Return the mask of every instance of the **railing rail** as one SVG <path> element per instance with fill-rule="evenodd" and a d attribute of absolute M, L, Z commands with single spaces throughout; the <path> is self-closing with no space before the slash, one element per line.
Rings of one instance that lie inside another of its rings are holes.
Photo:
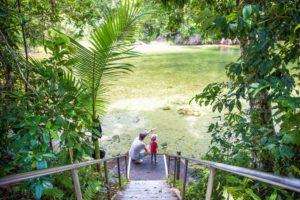
<path fill-rule="evenodd" d="M 179 151 L 178 153 L 179 155 L 168 155 L 168 171 L 170 171 L 170 162 L 171 158 L 174 158 L 174 181 L 173 183 L 175 187 L 175 181 L 180 178 L 179 175 L 180 173 L 181 159 L 185 161 L 184 176 L 183 180 L 182 197 L 183 200 L 185 196 L 185 191 L 187 179 L 188 164 L 191 162 L 210 168 L 210 173 L 208 181 L 208 185 L 206 193 L 206 200 L 210 200 L 213 188 L 214 176 L 217 170 L 228 172 L 233 174 L 253 179 L 273 185 L 292 190 L 293 191 L 300 192 L 300 179 L 277 176 L 269 173 L 261 172 L 256 170 L 240 167 L 219 163 L 208 161 L 198 160 L 182 156 L 181 156 Z M 105 183 L 108 190 L 107 195 L 108 199 L 110 199 L 110 193 L 108 185 L 108 173 L 107 162 L 113 160 L 117 160 L 117 165 L 119 185 L 121 187 L 120 159 L 125 158 L 125 173 L 127 176 L 127 155 L 123 155 L 119 156 L 105 159 L 94 160 L 80 163 L 72 164 L 64 166 L 51 168 L 49 169 L 39 170 L 8 176 L 0 178 L 0 186 L 3 186 L 21 182 L 27 180 L 55 174 L 68 171 L 71 171 L 77 200 L 82 200 L 82 197 L 77 169 L 83 167 L 103 163 L 104 165 Z"/>
<path fill-rule="evenodd" d="M 5 176 L 0 178 L 0 187 L 3 186 L 21 182 L 27 180 L 55 174 L 68 171 L 71 171 L 77 200 L 82 200 L 82 196 L 80 188 L 80 184 L 78 176 L 77 169 L 83 167 L 92 165 L 97 164 L 104 163 L 105 182 L 108 190 L 108 199 L 110 199 L 108 184 L 108 175 L 107 163 L 108 161 L 117 160 L 119 185 L 121 187 L 122 183 L 121 182 L 120 163 L 120 159 L 124 158 L 125 160 L 125 165 L 127 162 L 127 155 L 120 155 L 122 156 L 110 157 L 112 158 L 94 160 L 85 162 L 67 165 L 59 167 L 55 167 L 47 169 L 31 171 L 32 172 L 27 172 L 14 175 Z M 127 170 L 127 166 L 126 165 L 125 170 Z M 127 174 L 127 171 L 124 173 Z"/>
<path fill-rule="evenodd" d="M 253 179 L 273 185 L 288 189 L 296 192 L 300 192 L 300 179 L 286 177 L 274 175 L 269 173 L 259 171 L 251 169 L 240 167 L 219 163 L 208 161 L 199 160 L 186 157 L 179 155 L 168 155 L 168 163 L 170 163 L 170 159 L 174 157 L 174 174 L 178 172 L 178 161 L 180 162 L 181 159 L 189 162 L 185 162 L 185 167 L 183 184 L 182 193 L 182 199 L 184 199 L 185 195 L 186 180 L 188 167 L 188 163 L 191 162 L 210 168 L 210 173 L 208 181 L 208 185 L 206 195 L 206 200 L 210 200 L 213 186 L 214 177 L 216 170 L 219 170 L 231 173 L 237 175 Z M 174 176 L 173 184 L 175 182 L 176 176 Z M 170 164 L 167 165 L 170 167 Z M 179 167 L 180 168 L 180 163 Z"/>

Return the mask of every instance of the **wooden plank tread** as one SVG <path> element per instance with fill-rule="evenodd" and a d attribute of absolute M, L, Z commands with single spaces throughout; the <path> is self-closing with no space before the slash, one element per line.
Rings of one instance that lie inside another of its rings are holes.
<path fill-rule="evenodd" d="M 165 180 L 161 181 L 133 181 L 129 182 L 124 191 L 119 192 L 116 198 L 114 199 L 119 200 L 127 200 L 133 199 L 152 200 L 156 199 L 167 200 L 178 200 L 178 198 L 174 191 L 169 187 Z"/>

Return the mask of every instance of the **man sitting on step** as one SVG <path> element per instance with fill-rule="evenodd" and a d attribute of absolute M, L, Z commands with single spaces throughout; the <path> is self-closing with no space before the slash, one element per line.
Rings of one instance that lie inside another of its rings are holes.
<path fill-rule="evenodd" d="M 137 164 L 140 164 L 144 161 L 141 159 L 149 154 L 149 150 L 148 150 L 146 145 L 143 141 L 148 134 L 154 130 L 152 129 L 146 132 L 146 131 L 141 132 L 138 137 L 134 140 L 131 146 L 129 153 L 130 158 Z"/>

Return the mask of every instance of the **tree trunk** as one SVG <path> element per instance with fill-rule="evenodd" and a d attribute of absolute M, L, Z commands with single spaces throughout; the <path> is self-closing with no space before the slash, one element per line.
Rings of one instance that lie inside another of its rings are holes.
<path fill-rule="evenodd" d="M 260 141 L 262 137 L 268 137 L 276 135 L 273 121 L 272 112 L 271 100 L 269 97 L 269 93 L 267 89 L 260 91 L 254 98 L 251 93 L 248 95 L 249 99 L 250 115 L 251 124 L 257 128 L 257 132 L 253 132 L 251 138 L 252 148 L 253 168 L 262 169 L 270 171 L 272 167 L 272 160 L 270 155 L 266 155 L 260 150 Z M 239 39 L 241 44 L 240 43 L 241 54 L 243 54 L 248 43 L 247 39 Z M 248 85 L 249 85 L 255 82 L 253 79 Z"/>
<path fill-rule="evenodd" d="M 18 12 L 20 20 L 22 32 L 23 43 L 25 55 L 26 63 L 25 69 L 26 69 L 25 77 L 26 81 L 25 88 L 25 92 L 28 92 L 29 75 L 28 58 L 28 48 L 26 39 L 25 26 L 24 22 L 23 21 L 23 17 L 21 15 L 22 13 L 21 4 L 20 0 L 17 0 L 18 8 Z M 27 107 L 28 109 L 28 105 L 27 103 Z"/>
<path fill-rule="evenodd" d="M 95 121 L 97 121 L 96 116 L 96 96 L 95 79 L 95 68 L 96 56 L 94 53 L 93 75 L 93 81 L 92 79 L 93 84 L 92 91 L 92 112 L 93 126 L 93 130 L 95 127 Z M 92 131 L 92 137 L 94 148 L 94 159 L 100 159 L 100 153 L 99 140 Z M 96 168 L 100 175 L 101 177 L 101 165 L 97 163 Z"/>
<path fill-rule="evenodd" d="M 100 145 L 98 137 L 93 133 L 92 132 L 92 137 L 94 148 L 94 159 L 100 159 Z M 98 171 L 100 175 L 101 176 L 102 176 L 101 173 L 101 166 L 100 164 L 96 164 L 97 173 Z M 93 129 L 96 129 L 95 125 L 95 121 L 98 119 L 94 119 L 93 122 Z"/>
<path fill-rule="evenodd" d="M 267 90 L 263 90 L 258 94 L 254 97 L 250 97 L 249 100 L 250 110 L 251 116 L 251 120 L 255 123 L 268 129 L 267 133 L 268 133 L 269 136 L 274 136 L 275 134 L 275 130 L 273 122 L 272 113 L 271 100 L 269 100 L 269 94 Z"/>
<path fill-rule="evenodd" d="M 6 65 L 5 78 L 5 90 L 8 91 L 12 91 L 13 85 L 13 70 L 11 65 Z"/>
<path fill-rule="evenodd" d="M 252 125 L 257 128 L 257 133 L 256 131 L 257 136 L 253 135 L 251 140 L 252 142 L 255 162 L 253 167 L 267 171 L 272 171 L 273 161 L 272 157 L 269 152 L 262 151 L 261 148 L 260 140 L 264 137 L 268 138 L 272 137 L 276 134 L 275 131 L 272 114 L 271 100 L 269 100 L 269 94 L 267 90 L 263 90 L 258 94 L 254 97 L 249 97 L 250 113 L 250 117 Z"/>

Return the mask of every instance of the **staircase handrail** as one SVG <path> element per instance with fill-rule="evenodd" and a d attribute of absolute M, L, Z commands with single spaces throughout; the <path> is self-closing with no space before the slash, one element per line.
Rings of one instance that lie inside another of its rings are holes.
<path fill-rule="evenodd" d="M 16 183 L 19 183 L 23 181 L 44 176 L 51 175 L 63 172 L 70 171 L 72 172 L 73 183 L 75 188 L 76 196 L 77 200 L 82 200 L 82 197 L 77 169 L 82 167 L 89 166 L 91 165 L 104 163 L 105 182 L 106 182 L 108 188 L 108 180 L 107 163 L 108 161 L 117 160 L 118 170 L 119 185 L 121 188 L 121 182 L 120 163 L 120 159 L 124 158 L 125 159 L 126 177 L 127 175 L 127 162 L 128 158 L 127 155 L 119 155 L 121 156 L 109 157 L 111 158 L 93 160 L 79 163 L 72 164 L 56 167 L 46 169 L 36 170 L 28 172 L 21 173 L 13 175 L 3 176 L 5 177 L 0 177 L 0 187 Z"/>
<path fill-rule="evenodd" d="M 206 200 L 209 200 L 211 196 L 214 178 L 215 172 L 216 169 L 245 177 L 253 179 L 273 185 L 292 190 L 296 192 L 300 192 L 300 179 L 281 176 L 276 175 L 252 169 L 231 165 L 220 163 L 210 161 L 200 160 L 194 159 L 179 155 L 168 155 L 168 169 L 170 169 L 170 158 L 175 158 L 174 165 L 174 185 L 175 187 L 176 175 L 176 171 L 178 174 L 178 168 L 180 168 L 180 159 L 185 160 L 185 167 L 183 184 L 182 195 L 184 199 L 188 166 L 188 162 L 190 161 L 203 166 L 210 168 L 210 172 L 208 181 L 208 185 L 206 193 Z"/>

